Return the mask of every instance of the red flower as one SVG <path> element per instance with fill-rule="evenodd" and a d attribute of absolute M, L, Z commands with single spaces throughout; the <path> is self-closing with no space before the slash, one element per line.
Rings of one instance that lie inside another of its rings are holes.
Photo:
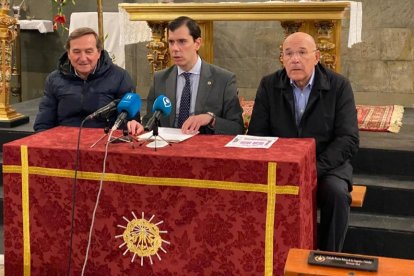
<path fill-rule="evenodd" d="M 53 21 L 57 23 L 64 24 L 66 23 L 66 19 L 65 15 L 61 14 L 63 15 L 58 14 L 57 16 L 56 14 Z"/>

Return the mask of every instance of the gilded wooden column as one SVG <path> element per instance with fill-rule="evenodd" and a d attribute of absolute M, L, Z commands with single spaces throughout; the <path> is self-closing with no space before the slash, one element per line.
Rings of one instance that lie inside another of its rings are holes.
<path fill-rule="evenodd" d="M 167 22 L 147 22 L 152 31 L 152 39 L 146 46 L 149 50 L 147 57 L 151 67 L 151 73 L 161 70 L 167 67 L 170 59 L 168 48 L 168 42 L 166 38 L 166 32 Z"/>
<path fill-rule="evenodd" d="M 336 47 L 341 46 L 335 44 L 335 39 L 333 36 L 333 32 L 335 24 L 331 21 L 316 21 L 315 26 L 316 30 L 315 39 L 317 47 L 321 54 L 321 63 L 332 70 L 336 70 L 337 57 L 336 52 Z"/>
<path fill-rule="evenodd" d="M 0 127 L 13 127 L 30 121 L 28 117 L 16 112 L 9 104 L 10 98 L 10 84 L 12 72 L 12 54 L 13 42 L 16 38 L 17 33 L 16 28 L 17 21 L 15 18 L 8 15 L 9 11 L 9 3 L 5 0 L 0 1 L 0 75 Z"/>

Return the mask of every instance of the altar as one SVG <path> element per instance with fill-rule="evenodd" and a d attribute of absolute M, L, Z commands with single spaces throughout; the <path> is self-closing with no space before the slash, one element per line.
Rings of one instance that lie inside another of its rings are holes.
<path fill-rule="evenodd" d="M 297 31 L 307 32 L 313 36 L 321 53 L 321 62 L 337 72 L 341 72 L 341 34 L 342 20 L 347 17 L 351 5 L 351 1 L 307 2 L 288 2 L 276 1 L 274 2 L 245 2 L 241 3 L 231 2 L 209 3 L 164 3 L 160 4 L 144 3 L 119 3 L 119 9 L 127 12 L 131 21 L 147 21 L 152 30 L 153 40 L 148 45 L 149 51 L 147 57 L 154 71 L 160 70 L 170 65 L 167 39 L 165 35 L 168 22 L 180 16 L 188 16 L 198 21 L 201 28 L 204 44 L 200 50 L 200 54 L 206 62 L 214 63 L 213 43 L 213 21 L 280 21 L 286 36 Z"/>
<path fill-rule="evenodd" d="M 80 275 L 85 263 L 90 225 L 94 216 L 94 223 L 85 275 L 282 275 L 289 247 L 314 249 L 316 242 L 316 176 L 315 141 L 311 139 L 280 139 L 268 149 L 245 149 L 224 147 L 234 137 L 221 135 L 198 135 L 190 139 L 156 151 L 150 148 L 126 143 L 110 144 L 107 156 L 104 143 L 89 148 L 102 134 L 102 129 L 83 129 L 80 141 L 79 152 L 77 152 L 78 128 L 58 127 L 3 145 L 4 209 L 5 264 L 6 272 L 11 275 Z M 101 179 L 103 182 L 99 204 L 95 205 Z M 79 160 L 76 175 L 74 170 L 77 156 Z M 103 175 L 102 166 L 105 162 L 107 166 Z M 73 232 L 73 244 L 69 241 Z M 77 175 L 76 185 L 73 180 Z M 75 186 L 75 202 L 73 195 Z"/>

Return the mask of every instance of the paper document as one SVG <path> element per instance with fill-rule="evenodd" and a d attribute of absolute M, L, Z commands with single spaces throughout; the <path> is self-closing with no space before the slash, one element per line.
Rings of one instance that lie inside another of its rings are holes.
<path fill-rule="evenodd" d="M 198 132 L 194 134 L 183 134 L 180 128 L 172 128 L 160 127 L 158 128 L 158 132 L 157 141 L 159 141 L 164 140 L 171 143 L 176 143 L 181 142 L 190 138 L 197 134 L 198 134 Z M 138 140 L 140 141 L 149 140 L 151 141 L 155 139 L 155 136 L 153 135 L 153 131 L 151 131 L 146 133 L 139 136 L 138 135 Z"/>
<path fill-rule="evenodd" d="M 225 147 L 229 147 L 248 148 L 269 148 L 277 141 L 278 137 L 262 137 L 258 136 L 242 135 L 237 135 L 235 138 L 225 145 Z"/>

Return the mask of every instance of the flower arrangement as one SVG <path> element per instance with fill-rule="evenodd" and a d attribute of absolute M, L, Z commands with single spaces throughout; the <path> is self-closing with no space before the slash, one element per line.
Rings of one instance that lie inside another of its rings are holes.
<path fill-rule="evenodd" d="M 56 30 L 61 27 L 62 29 L 67 30 L 68 30 L 67 26 L 66 25 L 66 17 L 63 11 L 64 6 L 67 4 L 68 0 L 52 0 L 52 4 L 54 4 L 55 5 L 57 10 L 56 14 L 53 19 L 53 26 L 54 30 Z M 72 4 L 75 5 L 75 0 L 71 0 Z"/>

